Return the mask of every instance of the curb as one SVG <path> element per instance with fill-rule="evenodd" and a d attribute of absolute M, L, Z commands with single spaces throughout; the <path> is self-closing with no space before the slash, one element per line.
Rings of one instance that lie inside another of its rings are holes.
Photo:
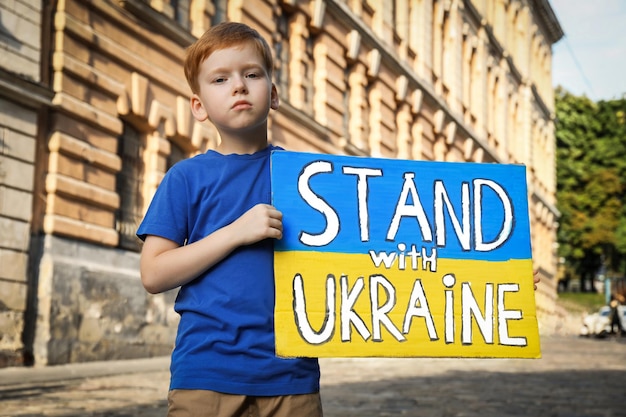
<path fill-rule="evenodd" d="M 0 390 L 4 390 L 9 387 L 22 386 L 36 384 L 57 383 L 65 381 L 132 373 L 151 372 L 169 371 L 170 357 L 145 358 L 126 360 L 116 360 L 91 362 L 39 367 L 13 367 L 0 369 Z"/>

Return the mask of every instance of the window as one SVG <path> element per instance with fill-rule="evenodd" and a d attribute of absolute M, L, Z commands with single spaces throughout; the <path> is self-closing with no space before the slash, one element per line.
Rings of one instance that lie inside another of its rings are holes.
<path fill-rule="evenodd" d="M 171 5 L 174 11 L 174 20 L 183 28 L 190 30 L 190 0 L 171 0 Z"/>
<path fill-rule="evenodd" d="M 279 94 L 282 100 L 288 101 L 289 81 L 289 64 L 290 60 L 289 51 L 289 17 L 285 14 L 283 14 L 277 18 L 277 32 L 274 45 L 276 57 L 275 64 L 275 78 Z"/>
<path fill-rule="evenodd" d="M 125 122 L 123 133 L 118 142 L 118 154 L 122 161 L 122 167 L 117 176 L 116 190 L 120 198 L 120 206 L 116 214 L 116 228 L 119 234 L 119 246 L 124 249 L 135 251 L 140 251 L 141 241 L 136 237 L 135 233 L 142 217 L 142 191 L 144 167 L 142 158 L 143 148 L 140 132 Z"/>
<path fill-rule="evenodd" d="M 178 162 L 182 160 L 187 158 L 187 153 L 178 145 L 170 140 L 171 149 L 170 147 L 170 153 L 167 158 L 167 171 Z"/>

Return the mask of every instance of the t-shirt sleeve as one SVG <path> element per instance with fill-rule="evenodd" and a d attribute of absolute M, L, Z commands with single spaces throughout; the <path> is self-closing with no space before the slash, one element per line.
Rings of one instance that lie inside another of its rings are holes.
<path fill-rule="evenodd" d="M 136 233 L 139 239 L 144 240 L 149 235 L 156 235 L 173 241 L 181 245 L 183 245 L 188 235 L 188 209 L 189 200 L 187 183 L 183 174 L 175 166 L 169 170 L 158 187 L 146 213 Z"/>

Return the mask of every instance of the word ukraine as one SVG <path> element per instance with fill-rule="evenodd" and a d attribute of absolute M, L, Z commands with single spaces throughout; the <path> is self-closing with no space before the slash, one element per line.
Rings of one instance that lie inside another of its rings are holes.
<path fill-rule="evenodd" d="M 275 318 L 277 353 L 282 356 L 456 356 L 481 357 L 540 357 L 535 310 L 525 174 L 524 166 L 509 165 L 407 161 L 299 153 L 279 151 L 272 155 L 272 202 L 283 214 L 283 238 L 275 244 L 276 295 Z"/>

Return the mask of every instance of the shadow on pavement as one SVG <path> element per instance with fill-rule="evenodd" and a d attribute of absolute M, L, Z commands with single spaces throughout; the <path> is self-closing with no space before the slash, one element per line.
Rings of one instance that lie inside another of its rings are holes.
<path fill-rule="evenodd" d="M 322 391 L 325 417 L 413 416 L 436 417 L 452 416 L 493 417 L 520 416 L 535 417 L 552 416 L 575 417 L 605 417 L 626 416 L 626 373 L 622 371 L 573 371 L 551 371 L 539 373 L 478 372 L 456 371 L 437 376 L 378 381 L 325 387 Z"/>
<path fill-rule="evenodd" d="M 441 375 L 323 386 L 322 391 L 325 417 L 355 417 L 394 416 L 439 417 L 457 416 L 472 417 L 544 416 L 589 417 L 613 417 L 626 416 L 626 373 L 622 371 L 582 371 L 573 370 L 526 373 L 451 371 Z M 166 417 L 167 403 L 163 400 L 154 404 L 107 410 L 55 415 L 61 417 Z"/>
<path fill-rule="evenodd" d="M 42 383 L 38 385 L 29 384 L 24 386 L 13 386 L 4 388 L 0 386 L 0 400 L 4 401 L 7 400 L 19 400 L 21 399 L 26 400 L 30 398 L 52 392 L 70 389 L 72 385 L 76 385 L 76 383 L 68 383 L 64 382 L 58 383 Z"/>

